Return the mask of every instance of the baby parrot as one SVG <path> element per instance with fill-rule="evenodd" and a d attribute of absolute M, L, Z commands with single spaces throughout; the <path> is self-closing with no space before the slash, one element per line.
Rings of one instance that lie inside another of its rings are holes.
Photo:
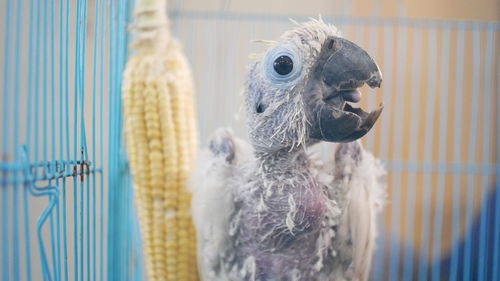
<path fill-rule="evenodd" d="M 382 208 L 385 192 L 383 181 L 384 170 L 378 161 L 356 141 L 370 130 L 381 113 L 382 107 L 369 113 L 348 104 L 359 102 L 361 95 L 358 89 L 365 84 L 371 87 L 381 87 L 382 75 L 376 63 L 366 52 L 354 43 L 343 38 L 334 26 L 326 24 L 321 19 L 299 24 L 292 30 L 285 32 L 278 41 L 250 66 L 244 88 L 249 144 L 234 137 L 229 130 L 219 129 L 210 141 L 209 148 L 199 160 L 197 171 L 192 180 L 193 199 L 192 204 L 193 217 L 197 233 L 199 266 L 202 281 L 296 281 L 367 280 L 370 270 L 376 231 L 376 215 Z M 322 141 L 339 143 L 331 160 L 323 161 L 308 151 L 309 147 Z"/>

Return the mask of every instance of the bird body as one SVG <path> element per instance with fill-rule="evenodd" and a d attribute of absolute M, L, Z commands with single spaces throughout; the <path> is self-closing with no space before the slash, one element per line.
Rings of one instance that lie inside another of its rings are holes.
<path fill-rule="evenodd" d="M 381 209 L 384 195 L 384 186 L 381 182 L 384 172 L 380 163 L 357 142 L 338 145 L 334 161 L 326 163 L 302 150 L 291 152 L 286 151 L 281 155 L 255 157 L 240 152 L 249 149 L 248 145 L 233 137 L 228 130 L 219 130 L 211 144 L 212 150 L 206 151 L 202 159 L 206 165 L 198 176 L 204 181 L 196 183 L 200 191 L 193 194 L 193 215 L 198 232 L 198 257 L 203 280 L 237 281 L 242 280 L 315 280 L 319 281 L 342 280 L 366 280 L 369 272 L 375 237 L 375 214 Z M 231 147 L 232 150 L 225 150 L 220 147 Z"/>
<path fill-rule="evenodd" d="M 339 49 L 349 49 L 351 43 L 340 38 L 335 28 L 320 21 L 311 21 L 284 35 L 281 44 L 267 51 L 263 59 L 255 63 L 250 69 L 244 93 L 250 144 L 234 137 L 229 130 L 219 129 L 210 141 L 209 148 L 198 160 L 198 171 L 193 177 L 192 187 L 193 195 L 192 208 L 198 243 L 198 260 L 202 281 L 299 281 L 366 280 L 369 274 L 376 230 L 376 214 L 382 207 L 384 189 L 381 179 L 384 172 L 379 162 L 355 140 L 366 133 L 376 120 L 381 110 L 367 114 L 361 110 L 347 108 L 343 99 L 353 99 L 355 89 L 345 88 L 328 61 L 337 53 L 327 48 L 339 43 Z M 322 140 L 343 142 L 336 146 L 333 160 L 324 162 L 309 151 L 309 147 Z M 364 83 L 380 84 L 381 78 L 371 82 L 373 75 L 365 71 L 368 76 L 360 76 Z M 362 86 L 349 76 L 353 88 Z M 327 94 L 324 83 L 333 90 Z M 379 71 L 375 64 L 370 71 Z M 322 116 L 327 110 L 331 115 Z M 327 40 L 335 36 L 335 42 Z M 314 40 L 306 40 L 308 35 Z M 322 68 L 318 71 L 318 62 Z"/>

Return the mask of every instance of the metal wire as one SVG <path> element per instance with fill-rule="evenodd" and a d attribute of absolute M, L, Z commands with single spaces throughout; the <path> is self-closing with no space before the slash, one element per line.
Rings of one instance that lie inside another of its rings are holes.
<path fill-rule="evenodd" d="M 128 208 L 131 202 L 129 181 L 113 186 L 104 185 L 104 180 L 113 177 L 128 177 L 125 168 L 112 175 L 108 171 L 108 165 L 123 166 L 124 159 L 118 157 L 113 164 L 109 164 L 107 155 L 120 155 L 121 142 L 107 142 L 108 135 L 115 134 L 114 139 L 121 135 L 120 118 L 121 110 L 119 102 L 121 72 L 125 61 L 127 41 L 125 23 L 128 15 L 129 1 L 72 1 L 6 0 L 0 6 L 5 15 L 1 28 L 4 40 L 0 45 L 2 61 L 2 95 L 0 185 L 1 206 L 0 225 L 0 280 L 106 280 L 110 267 L 129 268 L 118 280 L 131 280 L 139 271 L 140 264 L 131 265 L 132 248 L 127 249 L 130 253 L 123 255 L 123 245 L 130 245 L 133 234 L 137 235 L 129 221 L 135 218 Z M 112 206 L 105 203 L 108 193 L 118 194 L 122 197 Z M 113 237 L 108 242 L 107 234 L 111 232 L 113 225 L 123 226 L 117 232 L 126 233 Z M 121 256 L 105 256 L 111 250 L 120 249 Z M 110 57 L 115 65 L 105 68 Z M 107 114 L 106 105 L 113 109 L 113 115 Z"/>

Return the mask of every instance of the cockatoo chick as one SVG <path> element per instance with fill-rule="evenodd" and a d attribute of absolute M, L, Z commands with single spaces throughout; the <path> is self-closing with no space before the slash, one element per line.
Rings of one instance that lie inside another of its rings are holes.
<path fill-rule="evenodd" d="M 208 152 L 200 159 L 199 172 L 194 175 L 192 208 L 198 241 L 198 257 L 200 272 L 203 281 L 297 281 L 366 280 L 369 274 L 374 246 L 376 215 L 382 204 L 384 189 L 380 181 L 384 171 L 371 154 L 365 152 L 357 140 L 369 131 L 381 113 L 382 108 L 368 113 L 347 103 L 359 103 L 361 95 L 358 89 L 366 83 L 371 87 L 379 87 L 383 77 L 376 63 L 362 48 L 342 37 L 334 26 L 326 24 L 321 20 L 311 20 L 282 35 L 280 39 L 250 66 L 244 92 L 247 123 L 250 145 L 232 136 L 229 130 L 219 130 L 210 142 Z M 342 143 L 336 146 L 333 160 L 324 163 L 306 151 L 308 147 L 321 141 Z"/>

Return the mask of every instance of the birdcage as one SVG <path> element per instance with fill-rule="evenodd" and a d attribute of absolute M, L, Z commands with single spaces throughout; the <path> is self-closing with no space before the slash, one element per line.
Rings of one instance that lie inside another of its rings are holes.
<path fill-rule="evenodd" d="M 0 4 L 0 84 L 1 88 L 0 223 L 0 280 L 143 280 L 141 243 L 133 205 L 132 192 L 123 140 L 120 89 L 122 71 L 127 57 L 128 25 L 134 3 L 128 0 L 77 0 L 73 1 L 3 0 Z M 375 90 L 365 89 L 363 107 L 373 108 L 380 102 L 384 103 L 385 111 L 374 129 L 363 140 L 364 146 L 382 160 L 388 171 L 388 204 L 381 218 L 371 280 L 500 280 L 500 58 L 500 21 L 433 20 L 402 17 L 383 17 L 375 10 L 369 15 L 354 15 L 346 4 L 329 4 L 323 1 L 326 8 L 321 13 L 324 21 L 337 25 L 345 36 L 369 51 L 380 64 L 384 77 L 383 88 Z M 242 99 L 239 95 L 250 53 L 259 52 L 263 46 L 250 42 L 255 39 L 273 39 L 294 25 L 289 20 L 303 21 L 319 15 L 289 9 L 267 10 L 265 5 L 232 9 L 233 1 L 223 1 L 212 6 L 202 1 L 171 1 L 169 11 L 173 33 L 180 39 L 192 66 L 196 82 L 201 145 L 205 144 L 208 137 L 217 127 L 229 126 L 242 137 L 245 133 L 244 118 L 240 110 Z M 324 156 L 329 153 L 329 147 L 318 147 Z"/>
<path fill-rule="evenodd" d="M 134 223 L 126 163 L 121 152 L 120 89 L 121 74 L 126 57 L 128 1 L 11 1 L 1 2 L 2 58 L 2 115 L 1 204 L 1 257 L 0 280 L 128 280 L 133 278 L 138 258 L 135 253 L 133 240 L 137 231 Z"/>

